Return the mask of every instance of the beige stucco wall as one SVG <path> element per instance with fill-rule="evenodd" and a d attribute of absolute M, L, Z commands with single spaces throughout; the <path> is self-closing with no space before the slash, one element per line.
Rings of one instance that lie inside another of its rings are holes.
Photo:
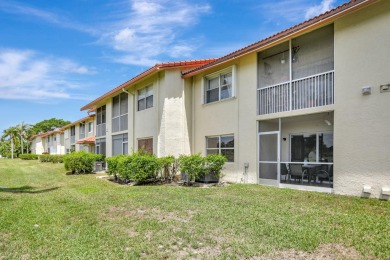
<path fill-rule="evenodd" d="M 390 93 L 379 93 L 379 85 L 390 83 L 390 65 L 389 61 L 390 53 L 390 1 L 381 1 L 377 4 L 373 5 L 345 18 L 338 20 L 335 24 L 335 139 L 335 172 L 334 189 L 335 193 L 361 196 L 363 185 L 370 185 L 372 189 L 371 197 L 379 197 L 381 187 L 390 185 L 390 137 Z M 372 86 L 372 94 L 364 96 L 360 93 L 363 86 Z"/>
<path fill-rule="evenodd" d="M 211 136 L 233 134 L 235 139 L 235 149 L 234 162 L 225 163 L 225 168 L 223 172 L 224 180 L 235 182 L 244 182 L 257 183 L 257 162 L 256 158 L 257 150 L 256 97 L 256 74 L 257 54 L 250 54 L 231 63 L 205 72 L 204 74 L 194 77 L 194 89 L 192 102 L 194 102 L 194 128 L 193 152 L 206 154 L 206 137 Z M 223 101 L 206 104 L 202 104 L 202 84 L 203 76 L 222 70 L 235 64 L 237 71 L 236 80 L 235 97 Z M 244 177 L 244 163 L 249 163 L 248 173 Z"/>
<path fill-rule="evenodd" d="M 173 155 L 177 157 L 181 154 L 189 153 L 189 134 L 187 120 L 187 115 L 185 111 L 184 94 L 184 83 L 181 77 L 181 70 L 175 69 L 177 70 L 166 70 L 164 79 L 160 85 L 158 103 L 159 101 L 158 111 L 159 121 L 158 156 L 164 156 Z"/>
<path fill-rule="evenodd" d="M 159 89 L 161 86 L 161 82 L 164 77 L 163 73 L 159 74 L 138 83 L 137 82 L 136 89 L 134 92 L 135 96 L 134 95 L 135 101 L 133 106 L 134 112 L 134 140 L 133 138 L 134 146 L 134 151 L 138 150 L 138 140 L 146 138 L 153 138 L 153 152 L 158 156 L 158 127 L 159 123 L 157 114 L 158 110 Z M 153 88 L 153 107 L 139 111 L 138 110 L 138 91 L 151 85 Z"/>
<path fill-rule="evenodd" d="M 45 151 L 44 150 L 42 139 L 41 137 L 37 136 L 37 137 L 33 139 L 31 149 L 31 153 L 36 154 L 41 154 Z"/>

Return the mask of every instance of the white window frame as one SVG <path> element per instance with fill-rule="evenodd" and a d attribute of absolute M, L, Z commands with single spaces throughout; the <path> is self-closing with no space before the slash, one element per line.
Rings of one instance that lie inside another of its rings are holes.
<path fill-rule="evenodd" d="M 154 103 L 153 90 L 153 85 L 150 85 L 148 86 L 138 90 L 137 93 L 137 111 L 142 111 L 153 107 Z M 146 99 L 149 97 L 153 97 L 153 101 L 151 106 L 149 107 L 147 107 L 147 104 Z M 141 109 L 140 110 L 139 103 L 141 101 L 144 100 L 145 104 L 145 108 Z"/>
<path fill-rule="evenodd" d="M 201 90 L 202 90 L 201 100 L 202 104 L 210 104 L 227 100 L 236 97 L 236 88 L 237 82 L 236 84 L 237 72 L 237 67 L 238 66 L 234 65 L 219 71 L 207 75 L 203 77 L 202 82 Z M 218 90 L 219 88 L 218 95 L 218 100 L 207 102 L 207 88 L 210 80 L 215 79 L 218 78 Z M 221 85 L 221 77 L 224 75 L 231 73 L 231 96 L 226 98 L 221 99 L 221 88 L 227 85 L 229 84 Z"/>
<path fill-rule="evenodd" d="M 127 124 L 126 129 L 122 130 L 120 130 L 122 125 L 121 126 L 121 122 L 120 118 L 124 116 L 126 116 L 128 119 L 129 107 L 129 103 L 128 105 L 129 99 L 127 96 L 127 112 L 122 114 L 121 113 L 121 105 L 123 101 L 122 102 L 121 95 L 122 93 L 118 95 L 119 97 L 119 105 L 118 103 L 119 109 L 119 115 L 117 116 L 113 116 L 114 111 L 112 111 L 112 132 L 115 133 L 119 132 L 126 131 L 128 130 L 128 126 Z M 113 129 L 113 123 L 114 119 L 118 119 L 119 121 L 119 130 L 114 132 Z M 114 107 L 114 101 L 111 102 L 113 102 L 112 104 Z M 115 98 L 111 99 L 114 100 L 114 99 Z M 126 94 L 125 92 L 124 94 Z"/>
<path fill-rule="evenodd" d="M 206 155 L 207 155 L 209 150 L 219 151 L 218 152 L 218 154 L 222 154 L 221 151 L 222 150 L 233 150 L 233 161 L 227 161 L 227 163 L 234 163 L 235 161 L 235 151 L 236 141 L 234 135 L 235 134 L 225 134 L 223 135 L 218 135 L 210 136 L 206 136 L 205 140 L 206 142 Z M 225 147 L 209 148 L 208 145 L 208 138 L 218 138 L 218 143 L 221 144 L 221 138 L 223 137 L 233 137 L 234 143 L 234 147 Z"/>
<path fill-rule="evenodd" d="M 93 129 L 93 122 L 89 122 L 88 125 L 88 133 L 92 133 Z"/>
<path fill-rule="evenodd" d="M 115 135 L 112 136 L 112 143 L 115 143 L 113 142 L 115 137 L 121 136 L 122 139 L 118 139 L 116 140 L 121 140 L 121 153 L 122 155 L 130 153 L 129 152 L 128 150 L 125 154 L 124 151 L 124 145 L 127 144 L 127 149 L 129 149 L 128 146 L 128 135 L 126 132 L 125 134 L 121 134 Z M 114 145 L 112 145 L 112 154 L 114 154 Z M 124 136 L 126 135 L 127 137 L 125 138 Z M 127 139 L 125 142 L 124 139 Z"/>

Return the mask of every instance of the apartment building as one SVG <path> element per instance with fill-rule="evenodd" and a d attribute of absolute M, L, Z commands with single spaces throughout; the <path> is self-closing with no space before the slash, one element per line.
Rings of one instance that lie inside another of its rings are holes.
<path fill-rule="evenodd" d="M 245 182 L 292 188 L 330 192 L 360 196 L 388 197 L 387 190 L 390 185 L 390 162 L 388 158 L 390 143 L 388 137 L 390 126 L 390 114 L 385 112 L 390 104 L 390 80 L 388 72 L 390 68 L 387 59 L 389 55 L 390 30 L 386 27 L 390 20 L 390 1 L 351 1 L 326 13 L 225 56 L 211 63 L 184 74 L 184 79 L 193 81 L 194 121 L 193 152 L 213 153 L 218 151 L 227 155 L 230 161 L 226 165 L 226 179 L 236 182 Z"/>
<path fill-rule="evenodd" d="M 141 149 L 159 156 L 186 154 L 190 153 L 191 117 L 191 100 L 186 100 L 187 93 L 192 91 L 190 86 L 182 79 L 182 71 L 189 70 L 211 62 L 216 59 L 162 63 L 156 65 L 81 108 L 82 110 L 96 111 L 96 153 L 104 154 L 109 157 L 119 154 L 127 154 Z"/>
<path fill-rule="evenodd" d="M 64 139 L 65 155 L 73 151 L 78 151 L 82 150 L 88 152 L 95 152 L 95 113 L 71 123 L 61 128 L 62 132 L 63 130 Z"/>
<path fill-rule="evenodd" d="M 200 153 L 204 154 L 223 153 L 228 159 L 223 174 L 226 181 L 271 185 L 278 187 L 320 191 L 341 194 L 389 199 L 390 173 L 389 146 L 390 115 L 387 111 L 390 103 L 390 66 L 386 59 L 390 56 L 390 31 L 387 25 L 390 21 L 390 1 L 354 0 L 274 35 L 217 59 L 159 64 L 121 85 L 85 106 L 80 110 L 96 111 L 96 151 L 111 156 L 118 154 L 127 154 L 142 148 L 159 156 Z"/>
<path fill-rule="evenodd" d="M 31 152 L 34 154 L 41 154 L 45 152 L 51 154 L 63 155 L 71 152 L 72 151 L 78 151 L 83 150 L 89 152 L 95 152 L 95 121 L 94 123 L 95 113 L 65 126 L 45 133 L 41 133 L 36 135 L 32 138 Z"/>

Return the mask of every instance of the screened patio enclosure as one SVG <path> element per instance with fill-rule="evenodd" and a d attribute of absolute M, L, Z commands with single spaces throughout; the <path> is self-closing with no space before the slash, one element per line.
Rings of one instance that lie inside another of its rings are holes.
<path fill-rule="evenodd" d="M 282 187 L 287 187 L 291 185 L 295 185 L 311 187 L 333 188 L 333 112 L 322 113 L 260 121 L 258 123 L 258 176 L 260 184 Z"/>

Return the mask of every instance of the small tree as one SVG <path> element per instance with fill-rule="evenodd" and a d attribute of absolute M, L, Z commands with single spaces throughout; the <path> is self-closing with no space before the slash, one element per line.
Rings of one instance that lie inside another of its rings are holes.
<path fill-rule="evenodd" d="M 9 139 L 11 143 L 11 159 L 15 158 L 14 157 L 14 145 L 19 132 L 19 131 L 17 127 L 9 127 L 9 128 L 3 131 L 2 139 L 3 141 Z"/>

